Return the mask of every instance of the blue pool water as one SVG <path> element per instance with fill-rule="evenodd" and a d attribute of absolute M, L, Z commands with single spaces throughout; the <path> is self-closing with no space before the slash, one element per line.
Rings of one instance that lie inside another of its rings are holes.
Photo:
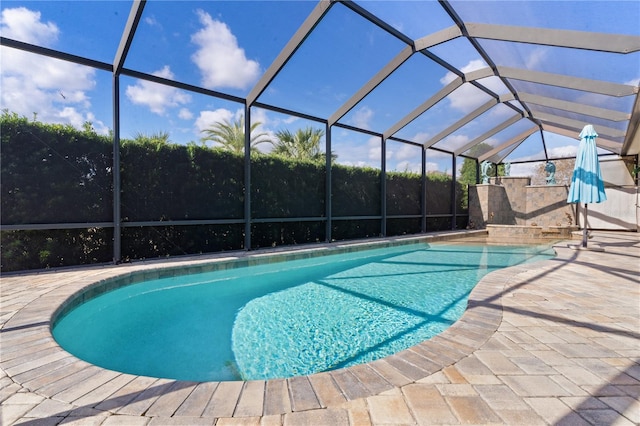
<path fill-rule="evenodd" d="M 555 253 L 548 247 L 531 247 L 443 244 L 413 244 L 392 248 L 378 249 L 146 281 L 105 293 L 80 305 L 58 320 L 53 329 L 54 337 L 64 349 L 82 359 L 102 367 L 133 374 L 193 381 L 270 379 L 297 376 L 363 363 L 396 353 L 442 332 L 463 314 L 470 291 L 483 276 L 496 269 L 552 257 Z"/>

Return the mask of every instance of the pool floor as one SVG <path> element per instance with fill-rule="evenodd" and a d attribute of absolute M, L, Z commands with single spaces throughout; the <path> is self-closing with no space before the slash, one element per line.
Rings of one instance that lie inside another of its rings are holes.
<path fill-rule="evenodd" d="M 57 321 L 52 333 L 58 343 L 69 352 L 98 366 L 132 374 L 192 381 L 259 380 L 302 376 L 366 363 L 401 351 L 441 333 L 464 313 L 469 292 L 484 275 L 500 268 L 554 257 L 554 252 L 547 246 L 495 246 L 472 244 L 412 244 L 331 255 L 149 280 L 125 286 L 86 301 Z"/>

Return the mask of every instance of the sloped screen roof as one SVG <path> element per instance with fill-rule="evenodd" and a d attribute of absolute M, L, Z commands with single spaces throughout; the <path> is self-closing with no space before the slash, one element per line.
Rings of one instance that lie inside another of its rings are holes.
<path fill-rule="evenodd" d="M 640 55 L 640 1 L 319 1 L 90 1 L 40 2 L 9 0 L 2 2 L 2 108 L 49 121 L 67 121 L 76 125 L 89 121 L 106 133 L 113 122 L 110 94 L 111 74 L 124 75 L 122 101 L 142 111 L 134 123 L 122 121 L 121 132 L 157 130 L 169 122 L 184 131 L 171 135 L 178 143 L 198 138 L 202 117 L 214 117 L 231 108 L 210 100 L 214 98 L 273 111 L 283 111 L 350 129 L 361 129 L 395 141 L 411 143 L 492 162 L 522 162 L 568 157 L 584 124 L 593 124 L 600 135 L 597 141 L 602 153 L 638 154 Z"/>

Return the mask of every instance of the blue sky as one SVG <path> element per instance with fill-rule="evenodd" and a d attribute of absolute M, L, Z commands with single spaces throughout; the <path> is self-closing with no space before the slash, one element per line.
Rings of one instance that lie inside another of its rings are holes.
<path fill-rule="evenodd" d="M 124 67 L 241 97 L 245 97 L 317 3 L 313 1 L 152 1 L 148 2 Z M 339 4 L 334 6 L 258 101 L 326 119 L 404 47 L 401 42 Z M 38 120 L 71 124 L 77 127 L 90 120 L 98 132 L 105 133 L 113 127 L 110 73 L 2 47 L 2 107 L 30 117 L 37 113 Z M 129 1 L 2 1 L 1 30 L 4 36 L 112 64 L 131 5 Z M 175 143 L 199 142 L 202 130 L 218 120 L 239 118 L 243 108 L 239 104 L 123 76 L 121 80 L 122 138 L 132 137 L 137 133 L 168 132 Z M 639 34 L 640 2 L 543 2 L 451 2 L 463 19 L 476 22 Z M 452 73 L 421 55 L 413 55 L 401 68 L 341 119 L 342 123 L 382 133 L 453 79 Z M 613 55 L 486 40 L 484 45 L 502 65 L 544 70 L 581 77 L 610 80 L 612 68 L 618 83 L 637 85 L 640 75 L 639 56 L 620 58 Z M 436 1 L 366 1 L 358 3 L 415 40 L 453 24 Z M 488 100 L 487 95 L 467 83 L 398 133 L 402 138 L 422 143 Z M 380 167 L 380 142 L 367 134 L 334 128 L 332 138 L 339 163 Z M 434 146 L 461 149 L 475 136 L 503 122 L 515 113 L 509 108 L 500 104 Z M 432 48 L 432 52 L 467 72 L 487 65 L 465 39 L 457 39 Z M 270 133 L 320 124 L 254 107 L 251 118 L 262 123 L 261 131 Z M 420 149 L 390 142 L 387 154 L 388 170 L 420 170 Z M 549 155 L 560 157 L 575 154 L 577 139 L 544 133 Z M 538 132 L 512 154 L 514 160 L 544 157 Z M 626 111 L 634 99 L 603 99 L 582 94 L 581 101 Z M 526 119 L 491 138 L 488 142 L 494 147 L 532 126 Z M 428 170 L 451 171 L 450 157 L 434 151 L 428 155 Z M 497 93 L 506 93 L 507 88 L 495 77 L 480 82 Z M 578 95 L 551 89 L 553 95 L 570 101 Z M 597 13 L 600 19 L 579 19 Z M 572 66 L 591 62 L 590 68 Z"/>

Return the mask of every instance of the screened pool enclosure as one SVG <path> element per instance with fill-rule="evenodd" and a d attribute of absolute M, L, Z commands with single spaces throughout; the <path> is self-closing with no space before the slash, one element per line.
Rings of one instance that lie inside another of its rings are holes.
<path fill-rule="evenodd" d="M 477 183 L 480 162 L 490 161 L 497 176 L 509 162 L 511 175 L 529 176 L 540 163 L 574 157 L 580 131 L 586 123 L 596 127 L 599 155 L 639 158 L 640 3 L 635 1 L 69 1 L 50 2 L 11 0 L 2 2 L 1 40 L 2 128 L 2 271 L 139 259 L 466 228 L 467 224 L 467 185 Z"/>

